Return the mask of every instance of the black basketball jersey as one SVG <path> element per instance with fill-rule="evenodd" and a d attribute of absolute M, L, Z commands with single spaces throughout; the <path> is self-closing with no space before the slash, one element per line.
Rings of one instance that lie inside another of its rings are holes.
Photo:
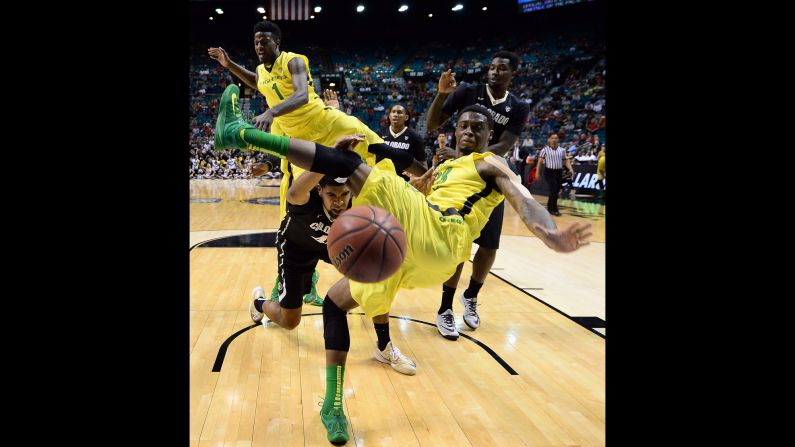
<path fill-rule="evenodd" d="M 498 142 L 504 130 L 507 129 L 519 137 L 529 116 L 530 107 L 511 92 L 507 92 L 506 98 L 491 98 L 486 84 L 471 84 L 463 83 L 451 94 L 445 100 L 442 109 L 445 114 L 452 116 L 468 105 L 479 104 L 487 108 L 491 113 L 494 120 L 493 136 L 488 145 Z"/>
<path fill-rule="evenodd" d="M 329 217 L 324 209 L 322 199 L 316 188 L 310 192 L 309 202 L 302 205 L 296 205 L 286 202 L 286 214 L 281 223 L 277 236 L 277 245 L 284 241 L 288 241 L 289 245 L 302 250 L 313 251 L 326 250 L 326 242 L 329 230 L 333 222 Z"/>
<path fill-rule="evenodd" d="M 400 133 L 395 136 L 392 135 L 390 126 L 381 129 L 379 134 L 386 144 L 394 148 L 407 151 L 418 161 L 426 161 L 429 167 L 432 162 L 427 160 L 427 155 L 425 150 L 423 138 L 414 130 L 406 127 Z M 379 161 L 384 157 L 376 156 L 376 161 Z M 402 173 L 397 174 L 407 180 L 409 179 L 401 174 Z"/>

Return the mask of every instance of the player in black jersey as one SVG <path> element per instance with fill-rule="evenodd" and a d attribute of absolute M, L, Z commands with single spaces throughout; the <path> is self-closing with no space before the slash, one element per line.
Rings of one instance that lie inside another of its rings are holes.
<path fill-rule="evenodd" d="M 491 114 L 494 120 L 493 134 L 489 145 L 481 152 L 491 152 L 502 157 L 510 149 L 518 139 L 528 117 L 530 107 L 507 89 L 518 67 L 519 59 L 515 53 L 500 50 L 492 56 L 492 61 L 489 66 L 486 84 L 463 84 L 457 87 L 454 75 L 449 69 L 441 75 L 438 86 L 438 92 L 429 109 L 427 117 L 428 130 L 434 130 L 438 128 L 454 114 L 468 105 L 479 104 L 485 107 Z M 473 331 L 479 327 L 480 321 L 477 311 L 477 296 L 494 262 L 499 244 L 504 212 L 504 201 L 494 209 L 487 224 L 482 230 L 480 236 L 474 241 L 479 247 L 473 261 L 473 271 L 469 286 L 460 296 L 460 300 L 464 306 L 464 321 Z M 437 313 L 436 324 L 441 335 L 448 339 L 456 340 L 459 335 L 453 318 L 452 303 L 463 266 L 461 263 L 452 277 L 444 283 L 441 304 Z M 441 159 L 455 158 L 454 152 L 451 148 L 440 149 L 437 152 Z"/>
<path fill-rule="evenodd" d="M 440 78 L 438 92 L 428 111 L 427 118 L 428 130 L 434 130 L 439 127 L 458 111 L 471 104 L 480 104 L 488 109 L 494 120 L 493 136 L 488 147 L 483 150 L 502 156 L 510 150 L 518 139 L 529 114 L 530 107 L 507 89 L 518 67 L 519 58 L 514 52 L 498 51 L 493 56 L 489 66 L 486 84 L 471 84 L 463 83 L 458 87 L 451 69 L 444 72 Z M 447 157 L 453 157 L 451 152 Z"/>
<path fill-rule="evenodd" d="M 281 279 L 278 283 L 278 297 L 266 300 L 262 286 L 255 287 L 252 292 L 254 299 L 250 306 L 250 313 L 253 320 L 259 323 L 265 316 L 283 328 L 294 329 L 300 322 L 304 295 L 309 293 L 312 286 L 312 275 L 319 260 L 330 263 L 327 250 L 326 239 L 331 225 L 336 217 L 350 207 L 351 191 L 345 184 L 346 179 L 336 179 L 311 172 L 307 172 L 296 178 L 286 193 L 286 205 L 287 213 L 277 233 L 276 243 L 278 254 L 278 272 Z"/>
<path fill-rule="evenodd" d="M 389 110 L 388 114 L 390 125 L 380 130 L 379 135 L 388 146 L 409 152 L 413 157 L 416 160 L 427 168 L 426 159 L 427 157 L 422 136 L 414 130 L 409 128 L 407 124 L 410 117 L 406 107 L 401 104 L 395 104 Z M 402 173 L 397 173 L 406 180 L 410 179 Z M 377 156 L 375 161 L 380 161 L 384 156 Z"/>

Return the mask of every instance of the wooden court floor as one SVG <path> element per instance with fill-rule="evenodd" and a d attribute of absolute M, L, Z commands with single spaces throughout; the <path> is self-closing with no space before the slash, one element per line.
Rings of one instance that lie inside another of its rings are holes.
<path fill-rule="evenodd" d="M 392 341 L 418 365 L 416 376 L 405 376 L 372 359 L 377 341 L 372 323 L 356 309 L 348 316 L 351 340 L 344 385 L 345 407 L 351 438 L 347 445 L 376 446 L 594 446 L 605 445 L 605 339 L 492 274 L 480 292 L 481 328 L 469 331 L 461 320 L 462 306 L 456 299 L 453 307 L 462 337 L 453 342 L 440 337 L 434 324 L 442 289 L 401 290 L 393 305 L 390 322 Z M 276 274 L 276 249 L 267 247 L 206 247 L 199 242 L 232 237 L 236 234 L 269 232 L 278 227 L 277 189 L 254 180 L 191 180 L 190 230 L 190 445 L 195 446 L 329 446 L 318 414 L 325 389 L 324 353 L 320 307 L 304 305 L 302 323 L 290 332 L 272 324 L 254 325 L 248 314 L 251 289 L 260 284 L 269 292 Z M 578 286 L 566 288 L 566 275 L 548 292 L 558 295 L 589 293 L 603 297 L 603 279 L 588 282 L 588 278 L 604 272 L 604 206 L 561 202 L 563 216 L 555 218 L 559 226 L 575 221 L 593 222 L 596 243 L 568 256 L 543 256 L 542 248 L 534 248 L 534 263 L 544 262 L 547 274 L 570 271 Z M 536 242 L 507 205 L 502 235 L 525 237 L 529 243 Z M 341 276 L 330 266 L 321 262 L 318 288 L 321 295 Z M 466 262 L 457 294 L 467 287 L 472 265 Z M 504 242 L 502 249 L 518 260 L 524 255 Z M 516 275 L 521 276 L 524 266 L 511 261 Z"/>

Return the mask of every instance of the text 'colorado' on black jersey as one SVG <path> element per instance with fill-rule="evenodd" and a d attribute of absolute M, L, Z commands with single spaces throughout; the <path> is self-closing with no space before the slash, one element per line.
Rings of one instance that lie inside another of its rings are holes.
<path fill-rule="evenodd" d="M 474 104 L 480 104 L 490 111 L 494 120 L 493 137 L 488 144 L 494 144 L 498 142 L 504 130 L 508 130 L 515 135 L 520 135 L 529 116 L 530 108 L 528 104 L 523 102 L 515 95 L 508 91 L 504 98 L 493 98 L 486 84 L 474 84 L 462 83 L 454 92 L 447 97 L 443 105 L 442 110 L 446 115 L 451 116 L 465 107 Z"/>
<path fill-rule="evenodd" d="M 310 192 L 309 202 L 302 205 L 296 205 L 286 202 L 286 215 L 282 221 L 277 236 L 277 241 L 286 239 L 290 245 L 307 251 L 320 250 L 325 250 L 329 229 L 333 222 L 329 217 L 324 209 L 322 199 L 316 188 Z"/>
<path fill-rule="evenodd" d="M 407 151 L 418 161 L 426 161 L 429 167 L 431 163 L 431 160 L 426 160 L 427 156 L 424 145 L 423 138 L 414 130 L 406 127 L 400 132 L 394 135 L 391 131 L 391 126 L 380 129 L 379 134 L 386 144 L 394 148 Z M 376 156 L 376 161 L 380 161 L 383 157 Z M 402 173 L 397 173 L 405 179 L 408 180 Z"/>

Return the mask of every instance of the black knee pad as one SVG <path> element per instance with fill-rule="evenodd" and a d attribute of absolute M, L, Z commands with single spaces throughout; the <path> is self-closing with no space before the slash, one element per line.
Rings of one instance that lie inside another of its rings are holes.
<path fill-rule="evenodd" d="M 347 150 L 336 150 L 316 143 L 316 147 L 315 156 L 310 171 L 325 174 L 334 177 L 347 177 L 351 176 L 358 166 L 364 162 L 357 153 Z"/>
<path fill-rule="evenodd" d="M 324 337 L 326 350 L 349 351 L 350 343 L 350 338 L 346 314 L 347 312 L 339 308 L 327 295 L 324 300 L 323 306 Z"/>

